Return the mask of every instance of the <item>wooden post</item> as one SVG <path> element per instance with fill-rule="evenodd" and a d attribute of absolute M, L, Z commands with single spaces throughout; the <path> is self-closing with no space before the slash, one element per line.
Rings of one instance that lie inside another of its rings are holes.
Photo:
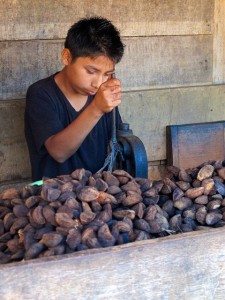
<path fill-rule="evenodd" d="M 221 84 L 225 83 L 225 0 L 215 0 L 214 17 L 214 27 L 213 56 L 213 83 L 217 84 Z"/>

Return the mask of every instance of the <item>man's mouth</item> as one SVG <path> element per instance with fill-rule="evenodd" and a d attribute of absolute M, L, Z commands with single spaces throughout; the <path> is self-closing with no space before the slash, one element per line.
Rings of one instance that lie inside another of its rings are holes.
<path fill-rule="evenodd" d="M 87 91 L 88 95 L 95 95 L 97 91 L 88 91 L 88 93 Z"/>

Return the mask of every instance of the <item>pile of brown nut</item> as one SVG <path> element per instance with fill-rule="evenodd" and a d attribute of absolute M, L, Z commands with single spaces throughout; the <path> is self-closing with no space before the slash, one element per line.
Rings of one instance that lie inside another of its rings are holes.
<path fill-rule="evenodd" d="M 7 189 L 0 194 L 0 263 L 5 263 L 63 254 L 89 249 L 114 246 L 132 242 L 162 237 L 167 235 L 224 226 L 225 222 L 225 163 L 220 161 L 211 161 L 189 170 L 182 170 L 173 166 L 168 168 L 168 175 L 162 180 L 157 181 L 141 178 L 134 178 L 124 170 L 116 170 L 112 172 L 106 171 L 94 174 L 84 169 L 75 170 L 72 174 L 59 176 L 52 179 L 44 179 L 43 186 L 29 185 L 20 189 L 13 188 Z"/>

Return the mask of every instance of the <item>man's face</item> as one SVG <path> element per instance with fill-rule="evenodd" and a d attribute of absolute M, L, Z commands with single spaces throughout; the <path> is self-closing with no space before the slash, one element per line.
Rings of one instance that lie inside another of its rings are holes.
<path fill-rule="evenodd" d="M 66 68 L 66 79 L 69 86 L 68 87 L 73 90 L 73 93 L 85 96 L 94 95 L 97 91 L 101 84 L 106 81 L 110 78 L 114 72 L 115 65 L 112 60 L 105 56 L 101 55 L 93 58 L 89 57 L 81 57 L 77 58 L 74 62 L 69 62 Z"/>

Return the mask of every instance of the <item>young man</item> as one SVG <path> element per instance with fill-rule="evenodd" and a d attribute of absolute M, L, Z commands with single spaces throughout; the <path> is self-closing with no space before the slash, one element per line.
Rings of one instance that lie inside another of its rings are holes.
<path fill-rule="evenodd" d="M 40 80 L 29 87 L 26 98 L 25 121 L 25 134 L 29 152 L 32 170 L 32 181 L 40 180 L 43 176 L 54 177 L 58 175 L 69 174 L 77 168 L 84 168 L 94 173 L 102 167 L 107 156 L 107 149 L 112 133 L 112 109 L 116 108 L 117 125 L 121 120 L 117 107 L 121 102 L 121 84 L 119 80 L 113 77 L 115 66 L 122 58 L 124 51 L 124 47 L 118 31 L 110 21 L 104 18 L 93 17 L 88 19 L 82 19 L 76 23 L 69 29 L 62 54 L 62 60 L 64 67 L 61 71 L 45 79 Z"/>

